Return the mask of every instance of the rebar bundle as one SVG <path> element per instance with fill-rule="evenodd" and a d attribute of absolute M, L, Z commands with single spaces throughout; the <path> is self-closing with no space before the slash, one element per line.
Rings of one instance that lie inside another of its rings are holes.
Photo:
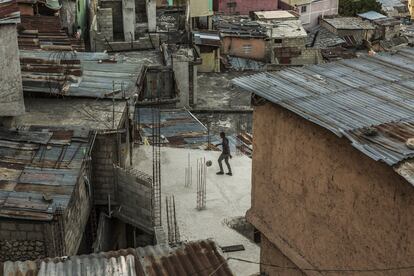
<path fill-rule="evenodd" d="M 189 152 L 188 154 L 188 160 L 187 167 L 185 169 L 185 187 L 187 187 L 187 188 L 192 186 L 192 167 L 190 162 L 191 156 Z"/>
<path fill-rule="evenodd" d="M 202 210 L 206 208 L 206 176 L 207 168 L 205 158 L 201 158 L 197 160 L 197 208 L 198 210 Z"/>
<path fill-rule="evenodd" d="M 174 196 L 167 196 L 166 199 L 166 204 L 167 222 L 168 236 L 168 240 L 170 245 L 176 245 L 176 244 L 180 243 L 180 235 L 179 228 L 177 222 L 176 215 L 175 200 Z"/>
<path fill-rule="evenodd" d="M 152 137 L 153 171 L 152 200 L 153 220 L 154 226 L 161 226 L 161 165 L 161 139 L 160 126 L 161 122 L 160 109 L 158 108 L 152 108 Z"/>

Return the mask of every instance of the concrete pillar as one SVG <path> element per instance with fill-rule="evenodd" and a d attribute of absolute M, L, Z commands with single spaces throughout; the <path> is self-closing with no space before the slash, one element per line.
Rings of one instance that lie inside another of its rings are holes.
<path fill-rule="evenodd" d="M 147 17 L 148 21 L 148 31 L 151 32 L 155 32 L 156 30 L 156 0 L 146 0 Z"/>
<path fill-rule="evenodd" d="M 178 91 L 179 102 L 177 103 L 177 107 L 181 108 L 184 107 L 189 107 L 189 67 L 188 60 L 185 56 L 177 55 L 178 56 L 173 56 L 173 70 L 176 83 Z"/>
<path fill-rule="evenodd" d="M 133 0 L 122 0 L 123 21 L 123 23 L 124 37 L 125 41 L 134 41 L 135 39 L 136 14 L 135 11 L 135 1 Z"/>
<path fill-rule="evenodd" d="M 24 104 L 22 82 L 18 46 L 16 24 L 0 24 L 0 59 L 1 63 L 0 70 L 0 116 L 16 116 L 24 114 L 25 110 Z"/>
<path fill-rule="evenodd" d="M 193 104 L 191 105 L 197 105 L 198 95 L 198 77 L 197 79 L 198 71 L 198 66 L 192 66 L 193 68 L 193 72 L 192 70 L 193 75 L 193 79 L 192 77 L 193 83 Z"/>

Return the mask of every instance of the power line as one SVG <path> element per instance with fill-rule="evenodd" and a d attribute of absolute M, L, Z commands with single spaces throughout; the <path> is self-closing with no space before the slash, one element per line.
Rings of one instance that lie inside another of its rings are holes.
<path fill-rule="evenodd" d="M 345 269 L 329 269 L 331 268 L 325 269 L 301 268 L 290 266 L 282 266 L 260 262 L 253 261 L 234 257 L 229 257 L 226 261 L 233 260 L 248 263 L 261 265 L 278 268 L 281 269 L 288 269 L 306 271 L 324 272 L 328 273 L 333 272 L 375 272 L 396 271 L 403 270 L 414 269 L 414 265 L 406 266 L 395 267 L 379 268 L 375 268 L 355 269 L 351 268 Z"/>

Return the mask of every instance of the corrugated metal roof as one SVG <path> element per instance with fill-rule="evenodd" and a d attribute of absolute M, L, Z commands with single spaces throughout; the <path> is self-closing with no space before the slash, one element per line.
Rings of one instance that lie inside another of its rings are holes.
<path fill-rule="evenodd" d="M 0 134 L 0 217 L 9 217 L 36 220 L 51 220 L 54 214 L 58 208 L 64 210 L 68 204 L 80 173 L 82 165 L 91 145 L 89 141 L 90 132 L 81 130 L 49 129 L 32 127 L 31 129 L 14 131 L 1 129 Z"/>
<path fill-rule="evenodd" d="M 18 26 L 18 41 L 19 49 L 53 50 L 68 51 L 74 50 L 79 51 L 85 51 L 85 46 L 83 41 L 69 36 L 63 29 L 61 23 L 61 18 L 58 16 L 45 16 L 37 14 L 33 16 L 25 15 L 21 15 L 21 22 Z M 29 3 L 31 1 L 25 1 Z"/>
<path fill-rule="evenodd" d="M 0 25 L 3 24 L 12 24 L 19 23 L 20 21 L 20 12 L 16 0 L 0 0 Z"/>
<path fill-rule="evenodd" d="M 350 59 L 337 62 L 299 68 L 293 68 L 273 73 L 262 73 L 251 76 L 234 79 L 233 83 L 249 91 L 300 115 L 304 118 L 325 128 L 340 136 L 344 135 L 352 141 L 354 146 L 375 160 L 381 160 L 390 165 L 394 165 L 404 159 L 414 157 L 414 151 L 405 146 L 405 139 L 414 134 L 414 81 L 413 77 L 414 69 L 414 48 L 405 48 L 394 54 L 378 54 L 374 56 L 363 56 L 357 59 Z M 364 128 L 375 126 L 375 135 L 371 135 Z M 404 133 L 405 136 L 396 137 L 396 133 Z"/>
<path fill-rule="evenodd" d="M 21 51 L 20 58 L 22 72 L 23 90 L 27 92 L 43 93 L 79 97 L 122 99 L 131 95 L 135 88 L 137 79 L 141 71 L 143 65 L 141 62 L 127 61 L 121 56 L 110 56 L 105 53 L 70 52 L 26 51 Z"/>
<path fill-rule="evenodd" d="M 15 262 L 5 262 L 2 267 L 3 271 L 3 275 L 33 275 L 44 276 L 59 275 L 63 276 L 90 275 L 100 276 L 105 275 L 142 276 L 164 276 L 209 275 L 213 272 L 219 276 L 233 276 L 226 262 L 213 241 L 209 240 L 204 241 L 190 242 L 174 248 L 166 246 L 148 246 L 144 248 L 130 249 L 86 255 L 58 258 L 47 259 L 35 261 Z"/>
<path fill-rule="evenodd" d="M 365 21 L 360 18 L 356 17 L 336 17 L 332 18 L 323 18 L 322 20 L 326 22 L 332 26 L 336 29 L 351 30 L 374 30 L 375 26 L 371 23 L 369 21 Z"/>
<path fill-rule="evenodd" d="M 359 17 L 370 20 L 374 20 L 387 18 L 388 17 L 384 15 L 375 11 L 369 11 L 367 12 L 358 14 Z"/>

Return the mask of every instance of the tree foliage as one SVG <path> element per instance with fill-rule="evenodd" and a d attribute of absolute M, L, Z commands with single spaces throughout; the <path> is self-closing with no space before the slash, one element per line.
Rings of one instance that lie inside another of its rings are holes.
<path fill-rule="evenodd" d="M 382 8 L 380 3 L 375 0 L 339 0 L 339 14 L 343 16 L 355 16 L 360 13 L 363 13 L 369 11 L 375 11 L 380 13 L 382 12 L 381 8 Z"/>

